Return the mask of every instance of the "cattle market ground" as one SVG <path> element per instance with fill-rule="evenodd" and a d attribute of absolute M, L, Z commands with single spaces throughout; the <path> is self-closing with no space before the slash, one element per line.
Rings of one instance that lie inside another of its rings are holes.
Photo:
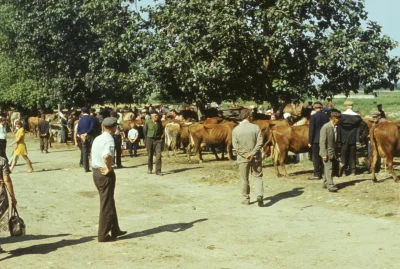
<path fill-rule="evenodd" d="M 277 179 L 270 164 L 264 166 L 265 192 L 265 207 L 260 208 L 254 203 L 249 206 L 241 205 L 236 164 L 227 160 L 216 162 L 211 154 L 205 154 L 203 164 L 193 163 L 189 164 L 183 154 L 168 159 L 164 153 L 163 164 L 164 178 L 147 174 L 146 157 L 142 148 L 138 158 L 123 157 L 123 164 L 126 168 L 117 170 L 116 204 L 121 228 L 128 231 L 128 235 L 113 243 L 98 243 L 96 239 L 99 199 L 90 173 L 84 173 L 77 163 L 79 151 L 71 146 L 54 146 L 48 154 L 41 154 L 38 148 L 38 140 L 27 137 L 29 155 L 37 172 L 26 174 L 27 166 L 22 160 L 12 174 L 21 214 L 27 225 L 27 235 L 19 238 L 4 238 L 4 233 L 0 235 L 2 247 L 8 252 L 0 255 L 0 268 L 204 268 L 398 268 L 400 261 L 400 224 L 399 197 L 400 185 L 393 182 L 384 171 L 377 176 L 382 182 L 375 184 L 371 183 L 369 174 L 365 173 L 352 177 L 334 178 L 340 189 L 338 193 L 330 193 L 321 188 L 320 182 L 306 180 L 311 173 L 311 161 L 286 166 L 291 177 Z"/>

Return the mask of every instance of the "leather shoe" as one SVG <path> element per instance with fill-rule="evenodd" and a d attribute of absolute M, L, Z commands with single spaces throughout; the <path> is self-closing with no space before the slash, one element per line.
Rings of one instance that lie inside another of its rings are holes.
<path fill-rule="evenodd" d="M 264 205 L 263 201 L 263 197 L 261 196 L 259 196 L 257 197 L 258 207 L 263 207 Z"/>
<path fill-rule="evenodd" d="M 93 172 L 90 170 L 85 170 L 86 174 L 88 172 Z"/>
<path fill-rule="evenodd" d="M 328 191 L 331 192 L 335 192 L 339 189 L 335 186 L 332 186 L 328 188 Z"/>
<path fill-rule="evenodd" d="M 98 239 L 98 242 L 115 242 L 117 239 L 108 235 L 103 239 Z"/>
<path fill-rule="evenodd" d="M 155 174 L 158 176 L 163 176 L 164 174 L 160 172 Z"/>
<path fill-rule="evenodd" d="M 250 200 L 248 199 L 246 199 L 241 202 L 243 205 L 250 205 Z"/>
<path fill-rule="evenodd" d="M 111 237 L 114 238 L 118 238 L 116 237 L 122 236 L 128 233 L 126 232 L 128 231 L 119 231 L 115 234 L 111 233 Z"/>

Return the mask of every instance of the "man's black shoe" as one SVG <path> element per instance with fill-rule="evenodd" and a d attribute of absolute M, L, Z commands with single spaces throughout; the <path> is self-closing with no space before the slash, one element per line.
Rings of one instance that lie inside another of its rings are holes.
<path fill-rule="evenodd" d="M 259 207 L 263 207 L 264 205 L 263 201 L 263 197 L 262 196 L 258 196 L 257 199 L 258 205 Z"/>
<path fill-rule="evenodd" d="M 108 235 L 103 239 L 99 239 L 98 242 L 115 242 L 117 239 Z"/>
<path fill-rule="evenodd" d="M 124 168 L 124 166 L 120 165 L 118 166 L 116 167 L 118 168 Z"/>
<path fill-rule="evenodd" d="M 160 172 L 155 174 L 158 176 L 163 176 L 164 174 Z"/>
<path fill-rule="evenodd" d="M 92 172 L 90 169 L 89 170 L 85 170 L 86 174 L 88 172 Z"/>
<path fill-rule="evenodd" d="M 126 232 L 128 231 L 120 231 L 115 234 L 111 233 L 111 237 L 114 238 L 118 238 L 116 237 L 122 236 L 128 233 Z"/>

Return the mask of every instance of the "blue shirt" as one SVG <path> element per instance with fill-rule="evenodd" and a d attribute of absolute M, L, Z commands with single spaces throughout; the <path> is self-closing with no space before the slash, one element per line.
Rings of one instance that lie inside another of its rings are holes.
<path fill-rule="evenodd" d="M 94 129 L 95 125 L 95 122 L 93 118 L 87 114 L 83 114 L 85 115 L 79 120 L 78 125 L 77 131 L 78 135 L 85 134 L 93 134 Z"/>

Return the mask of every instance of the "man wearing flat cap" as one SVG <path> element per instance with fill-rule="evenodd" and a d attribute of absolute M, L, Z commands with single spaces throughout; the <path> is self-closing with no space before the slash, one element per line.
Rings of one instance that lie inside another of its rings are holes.
<path fill-rule="evenodd" d="M 322 111 L 322 103 L 318 101 L 314 103 L 313 107 L 316 112 L 315 114 L 311 115 L 309 125 L 309 141 L 308 146 L 311 147 L 312 153 L 312 158 L 314 169 L 314 175 L 308 178 L 310 180 L 317 180 L 322 178 L 323 165 L 322 160 L 319 154 L 320 149 L 319 145 L 320 137 L 320 131 L 323 125 L 329 122 L 329 118 L 327 114 Z"/>
<path fill-rule="evenodd" d="M 161 161 L 162 155 L 161 156 L 163 140 L 161 138 L 163 130 L 162 124 L 159 118 L 159 114 L 154 110 L 151 115 L 151 119 L 147 120 L 144 125 L 143 130 L 145 136 L 146 142 L 146 146 L 148 153 L 148 174 L 153 174 L 153 156 L 156 155 L 156 175 L 162 176 L 163 175 L 161 171 L 162 165 L 162 159 Z"/>
<path fill-rule="evenodd" d="M 89 157 L 93 140 L 93 134 L 95 126 L 95 122 L 93 118 L 88 114 L 90 110 L 86 107 L 82 107 L 81 110 L 82 116 L 78 123 L 77 131 L 78 135 L 81 140 L 82 144 L 82 155 L 83 167 L 85 172 L 90 172 L 89 165 Z"/>
<path fill-rule="evenodd" d="M 374 126 L 378 124 L 383 122 L 387 122 L 387 120 L 386 119 L 382 117 L 381 112 L 377 111 L 375 113 L 374 111 L 371 115 L 374 122 L 373 125 Z"/>
<path fill-rule="evenodd" d="M 329 192 L 335 192 L 339 189 L 333 184 L 333 176 L 336 172 L 338 159 L 337 148 L 338 136 L 337 129 L 337 125 L 339 124 L 341 116 L 340 112 L 333 111 L 330 114 L 329 122 L 328 122 L 322 126 L 320 134 L 320 142 L 319 140 L 320 151 L 319 153 L 323 161 L 324 166 L 324 170 L 322 186 L 323 188 L 327 188 Z"/>
<path fill-rule="evenodd" d="M 117 237 L 126 234 L 126 231 L 121 231 L 119 226 L 114 196 L 114 192 L 116 183 L 116 176 L 112 166 L 112 161 L 114 154 L 115 142 L 112 136 L 115 132 L 117 127 L 117 118 L 110 117 L 103 120 L 104 133 L 95 138 L 92 148 L 92 158 L 93 180 L 100 197 L 100 208 L 98 232 L 98 242 L 108 242 L 115 241 Z"/>
<path fill-rule="evenodd" d="M 358 114 L 352 110 L 353 106 L 353 101 L 345 101 L 344 104 L 346 111 L 343 112 L 340 120 L 339 129 L 339 134 L 341 146 L 341 153 L 339 167 L 339 176 L 342 176 L 343 172 L 347 168 L 351 175 L 356 175 L 356 144 L 359 140 L 357 136 L 358 132 L 359 125 L 362 120 Z"/>
<path fill-rule="evenodd" d="M 251 112 L 249 109 L 241 110 L 240 117 L 243 121 L 236 127 L 234 129 L 232 133 L 232 144 L 237 153 L 237 161 L 239 168 L 241 190 L 243 198 L 242 204 L 246 205 L 250 205 L 250 195 L 249 172 L 251 168 L 254 180 L 255 190 L 257 197 L 258 206 L 263 207 L 263 197 L 264 191 L 263 180 L 261 151 L 263 140 L 260 129 L 258 126 L 250 122 Z"/>

